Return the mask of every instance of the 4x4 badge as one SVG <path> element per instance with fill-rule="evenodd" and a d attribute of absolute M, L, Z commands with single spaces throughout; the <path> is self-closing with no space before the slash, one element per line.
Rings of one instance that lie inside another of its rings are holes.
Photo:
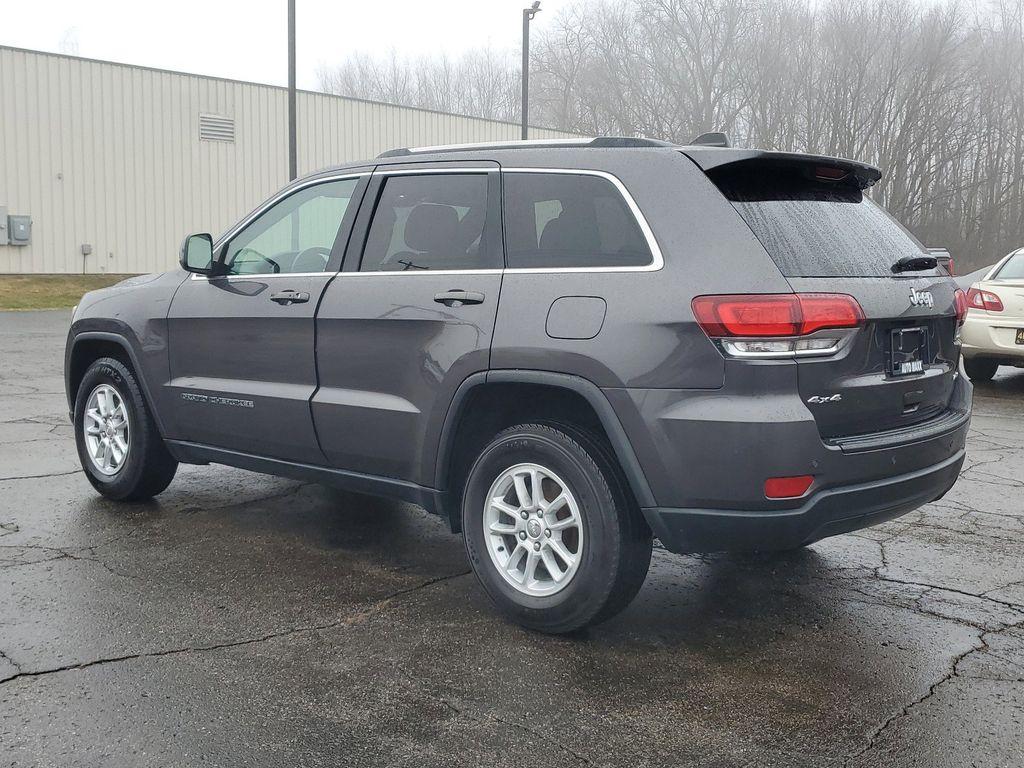
<path fill-rule="evenodd" d="M 834 394 L 832 395 L 816 395 L 808 398 L 807 402 L 813 404 L 819 404 L 842 401 L 842 394 Z"/>

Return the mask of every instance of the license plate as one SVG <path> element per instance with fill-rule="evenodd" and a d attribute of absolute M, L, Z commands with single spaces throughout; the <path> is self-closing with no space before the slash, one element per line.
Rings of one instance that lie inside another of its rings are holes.
<path fill-rule="evenodd" d="M 1015 339 L 1015 343 L 1019 345 L 1024 345 L 1024 328 L 1020 329 L 1017 329 Z"/>
<path fill-rule="evenodd" d="M 910 375 L 923 372 L 927 346 L 927 334 L 925 328 L 910 328 L 894 329 L 891 333 L 890 374 L 896 376 Z"/>

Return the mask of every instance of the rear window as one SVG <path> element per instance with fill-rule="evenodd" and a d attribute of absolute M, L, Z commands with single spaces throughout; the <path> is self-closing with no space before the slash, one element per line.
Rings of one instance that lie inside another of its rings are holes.
<path fill-rule="evenodd" d="M 996 273 L 991 279 L 996 280 L 1020 280 L 1024 279 L 1024 253 L 1018 252 L 1009 258 Z"/>
<path fill-rule="evenodd" d="M 866 196 L 862 190 L 845 182 L 825 182 L 817 180 L 801 167 L 756 166 L 740 165 L 716 169 L 708 174 L 725 196 L 729 199 L 771 256 L 783 274 L 788 277 L 891 276 L 893 263 L 905 256 L 919 256 L 925 251 L 919 242 L 883 209 Z"/>

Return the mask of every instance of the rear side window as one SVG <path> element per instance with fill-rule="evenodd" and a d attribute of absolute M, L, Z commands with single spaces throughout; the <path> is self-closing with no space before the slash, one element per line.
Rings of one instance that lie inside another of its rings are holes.
<path fill-rule="evenodd" d="M 733 205 L 768 252 L 782 273 L 788 277 L 893 276 L 892 265 L 903 256 L 919 256 L 925 251 L 919 242 L 883 209 L 867 197 L 861 189 L 847 183 L 818 181 L 802 168 L 741 164 L 713 170 L 708 175 Z"/>
<path fill-rule="evenodd" d="M 652 263 L 652 255 L 635 217 L 615 185 L 606 178 L 592 175 L 536 172 L 505 172 L 503 177 L 506 265 L 511 268 L 580 268 L 644 266 Z"/>
<path fill-rule="evenodd" d="M 359 271 L 408 271 L 501 268 L 500 247 L 495 247 L 494 238 L 488 236 L 488 174 L 394 175 L 386 178 L 373 216 Z"/>

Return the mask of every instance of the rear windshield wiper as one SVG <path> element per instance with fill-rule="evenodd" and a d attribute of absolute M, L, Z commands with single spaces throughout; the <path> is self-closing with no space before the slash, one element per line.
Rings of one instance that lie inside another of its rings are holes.
<path fill-rule="evenodd" d="M 900 273 L 910 271 L 923 271 L 933 269 L 937 267 L 937 261 L 936 257 L 927 255 L 920 255 L 918 256 L 906 256 L 901 258 L 891 266 L 892 273 Z"/>

